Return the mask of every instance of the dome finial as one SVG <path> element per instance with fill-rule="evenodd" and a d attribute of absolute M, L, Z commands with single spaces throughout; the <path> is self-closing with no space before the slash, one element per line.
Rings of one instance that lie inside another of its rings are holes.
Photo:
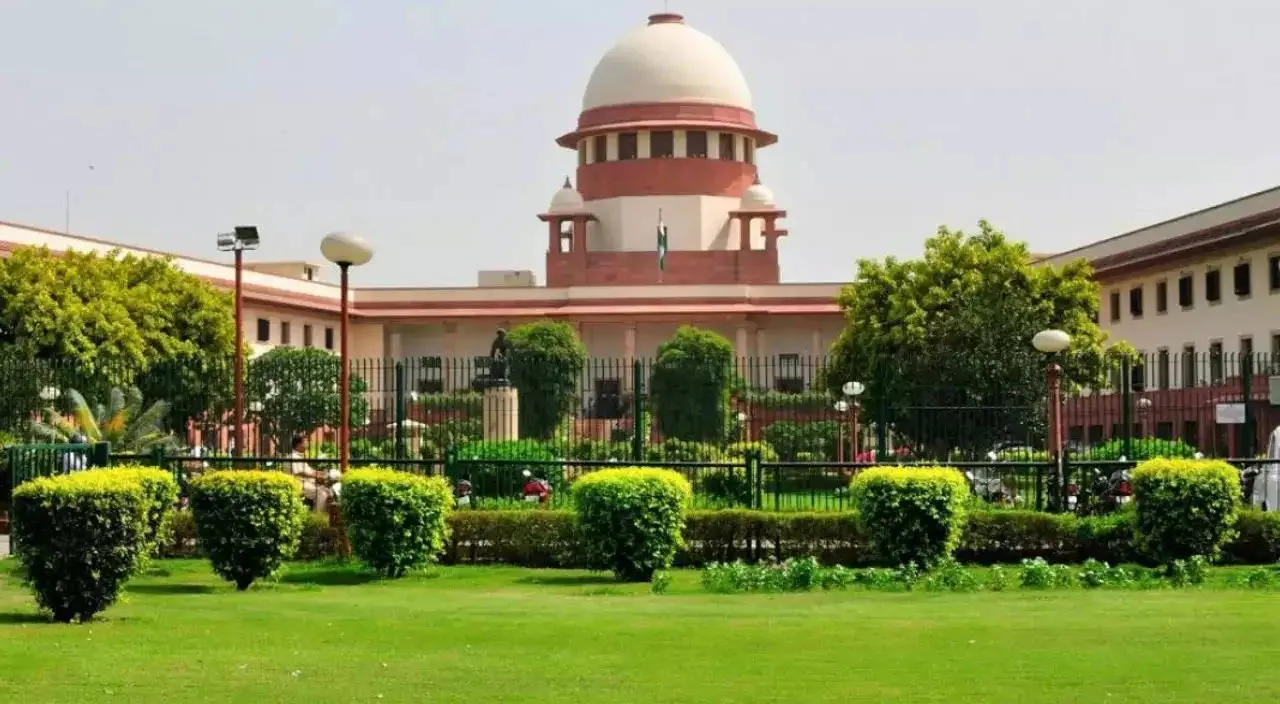
<path fill-rule="evenodd" d="M 754 175 L 753 185 L 761 185 L 761 181 L 758 169 Z"/>
<path fill-rule="evenodd" d="M 567 189 L 572 189 L 572 186 L 571 182 L 570 177 L 566 175 L 562 188 Z"/>

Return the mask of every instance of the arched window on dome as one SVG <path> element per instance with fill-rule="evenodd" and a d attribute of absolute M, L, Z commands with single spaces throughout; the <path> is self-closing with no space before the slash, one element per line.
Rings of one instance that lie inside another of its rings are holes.
<path fill-rule="evenodd" d="M 634 160 L 638 158 L 638 134 L 635 132 L 626 132 L 618 134 L 618 160 Z"/>
<path fill-rule="evenodd" d="M 719 159 L 724 160 L 732 161 L 736 160 L 736 135 L 729 133 L 719 133 Z"/>
<path fill-rule="evenodd" d="M 559 226 L 559 252 L 563 254 L 571 252 L 572 248 L 573 228 L 573 222 L 569 220 L 562 220 Z"/>
<path fill-rule="evenodd" d="M 675 155 L 675 145 L 674 132 L 670 131 L 654 131 L 650 133 L 650 158 L 673 158 Z"/>
<path fill-rule="evenodd" d="M 706 131 L 690 131 L 686 133 L 686 158 L 708 158 L 708 135 Z"/>
<path fill-rule="evenodd" d="M 593 141 L 593 163 L 598 163 L 607 161 L 608 155 L 608 140 L 607 135 L 596 135 Z"/>

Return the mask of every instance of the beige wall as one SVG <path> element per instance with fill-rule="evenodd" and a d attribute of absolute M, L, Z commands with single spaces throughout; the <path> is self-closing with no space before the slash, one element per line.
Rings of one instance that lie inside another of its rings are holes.
<path fill-rule="evenodd" d="M 1113 340 L 1125 340 L 1142 352 L 1154 355 L 1161 349 L 1168 349 L 1171 355 L 1181 354 L 1184 345 L 1193 344 L 1198 353 L 1207 353 L 1212 342 L 1220 340 L 1224 354 L 1233 355 L 1240 351 L 1242 337 L 1251 337 L 1255 353 L 1280 352 L 1280 289 L 1270 288 L 1269 269 L 1272 257 L 1280 256 L 1280 244 L 1267 247 L 1219 254 L 1174 268 L 1101 284 L 1100 326 L 1109 332 Z M 1240 262 L 1250 263 L 1250 294 L 1245 297 L 1237 296 L 1234 289 L 1233 268 Z M 1216 268 L 1220 273 L 1220 302 L 1212 303 L 1206 300 L 1205 273 Z M 1193 282 L 1193 304 L 1185 309 L 1178 304 L 1178 280 L 1185 275 L 1191 275 Z M 1167 281 L 1168 303 L 1166 313 L 1157 313 L 1156 290 L 1158 281 Z M 1143 309 L 1140 318 L 1130 312 L 1130 291 L 1137 287 L 1142 289 Z M 1112 292 L 1119 294 L 1119 308 L 1113 316 Z"/>

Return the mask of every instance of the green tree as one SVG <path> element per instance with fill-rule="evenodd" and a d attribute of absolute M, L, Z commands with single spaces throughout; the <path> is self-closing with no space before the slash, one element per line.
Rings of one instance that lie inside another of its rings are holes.
<path fill-rule="evenodd" d="M 733 365 L 734 351 L 730 342 L 717 333 L 686 325 L 680 327 L 672 337 L 660 345 L 653 369 L 650 390 L 655 419 L 663 437 L 705 442 L 725 441 L 729 428 L 730 390 L 734 375 Z"/>
<path fill-rule="evenodd" d="M 556 321 L 538 321 L 517 326 L 508 335 L 511 352 L 508 372 L 511 383 L 519 393 L 519 421 L 521 437 L 550 439 L 563 419 L 570 414 L 577 400 L 577 384 L 587 362 L 587 351 L 570 324 Z"/>
<path fill-rule="evenodd" d="M 247 374 L 246 393 L 252 416 L 259 422 L 262 433 L 276 441 L 278 449 L 287 449 L 291 436 L 297 433 L 310 433 L 322 427 L 338 427 L 341 420 L 339 385 L 341 359 L 330 351 L 314 348 L 276 347 L 251 360 Z M 365 394 L 369 388 L 366 380 L 354 373 L 349 377 L 350 419 L 353 426 L 362 424 L 368 416 L 369 404 Z"/>
<path fill-rule="evenodd" d="M 139 386 L 147 397 L 166 399 L 172 406 L 171 420 L 178 423 L 212 410 L 231 392 L 229 361 L 234 349 L 234 322 L 231 296 L 198 277 L 179 270 L 170 258 L 72 251 L 54 253 L 46 248 L 22 248 L 0 262 L 0 346 L 19 359 L 36 360 L 51 372 L 53 386 L 76 388 L 92 397 L 103 397 L 115 386 Z"/>
<path fill-rule="evenodd" d="M 833 345 L 826 380 L 835 394 L 846 381 L 862 381 L 866 389 L 862 399 L 865 421 L 885 424 L 913 445 L 944 457 L 954 448 L 984 453 L 997 441 L 1043 437 L 1046 359 L 1030 345 L 1035 332 L 1052 327 L 1071 334 L 1071 346 L 1060 358 L 1068 388 L 1099 381 L 1104 367 L 1106 334 L 1096 324 L 1099 290 L 1086 261 L 1070 263 L 1061 268 L 1033 265 L 1025 244 L 1011 241 L 983 220 L 976 235 L 942 228 L 926 244 L 922 259 L 859 260 L 856 278 L 842 290 L 839 301 L 848 323 Z M 1126 355 L 1132 351 L 1126 344 L 1112 352 Z"/>

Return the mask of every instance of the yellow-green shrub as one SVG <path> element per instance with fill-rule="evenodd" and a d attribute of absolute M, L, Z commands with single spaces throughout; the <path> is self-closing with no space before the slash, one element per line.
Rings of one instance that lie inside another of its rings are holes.
<path fill-rule="evenodd" d="M 1136 532 L 1139 547 L 1147 557 L 1162 563 L 1198 555 L 1213 559 L 1232 537 L 1239 503 L 1239 476 L 1237 470 L 1227 462 L 1216 460 L 1160 459 L 1147 460 L 1136 467 L 1131 476 L 1137 514 Z"/>
<path fill-rule="evenodd" d="M 681 545 L 685 518 L 692 496 L 692 489 L 687 479 L 671 470 L 636 468 L 619 468 L 590 473 L 574 482 L 573 491 L 586 560 L 593 569 L 611 570 L 619 579 L 630 581 L 649 581 L 656 571 L 669 567 L 676 552 Z"/>
<path fill-rule="evenodd" d="M 231 471 L 210 472 L 193 481 L 190 487 L 190 506 L 195 520 L 199 543 L 218 575 L 235 584 L 238 590 L 246 590 L 254 581 L 272 575 L 283 562 L 295 554 L 299 544 L 306 510 L 302 502 L 300 484 L 290 475 L 273 471 Z"/>
<path fill-rule="evenodd" d="M 147 502 L 146 530 L 145 539 L 147 545 L 145 554 L 150 555 L 155 551 L 158 540 L 164 535 L 165 527 L 179 496 L 179 487 L 171 472 L 152 467 L 125 465 L 108 469 L 90 470 L 90 472 L 108 472 L 120 477 L 127 478 L 137 482 Z"/>
<path fill-rule="evenodd" d="M 85 472 L 31 480 L 16 488 L 13 495 L 13 537 L 18 546 L 17 557 L 39 605 L 60 622 L 85 621 L 114 603 L 128 578 L 134 572 L 146 547 L 148 501 L 138 481 L 130 476 L 99 472 Z"/>
<path fill-rule="evenodd" d="M 878 557 L 892 564 L 913 564 L 928 566 L 950 556 L 959 543 L 965 524 L 965 507 L 969 492 L 968 484 L 960 473 L 953 469 L 938 467 L 893 467 L 868 469 L 858 474 L 851 483 L 851 497 L 864 531 Z"/>
<path fill-rule="evenodd" d="M 442 477 L 424 477 L 389 469 L 371 468 L 352 470 L 344 477 L 341 506 L 344 521 L 354 554 L 371 567 L 388 577 L 401 577 L 408 571 L 431 564 L 444 549 L 447 535 L 447 517 L 454 498 L 449 486 Z"/>

